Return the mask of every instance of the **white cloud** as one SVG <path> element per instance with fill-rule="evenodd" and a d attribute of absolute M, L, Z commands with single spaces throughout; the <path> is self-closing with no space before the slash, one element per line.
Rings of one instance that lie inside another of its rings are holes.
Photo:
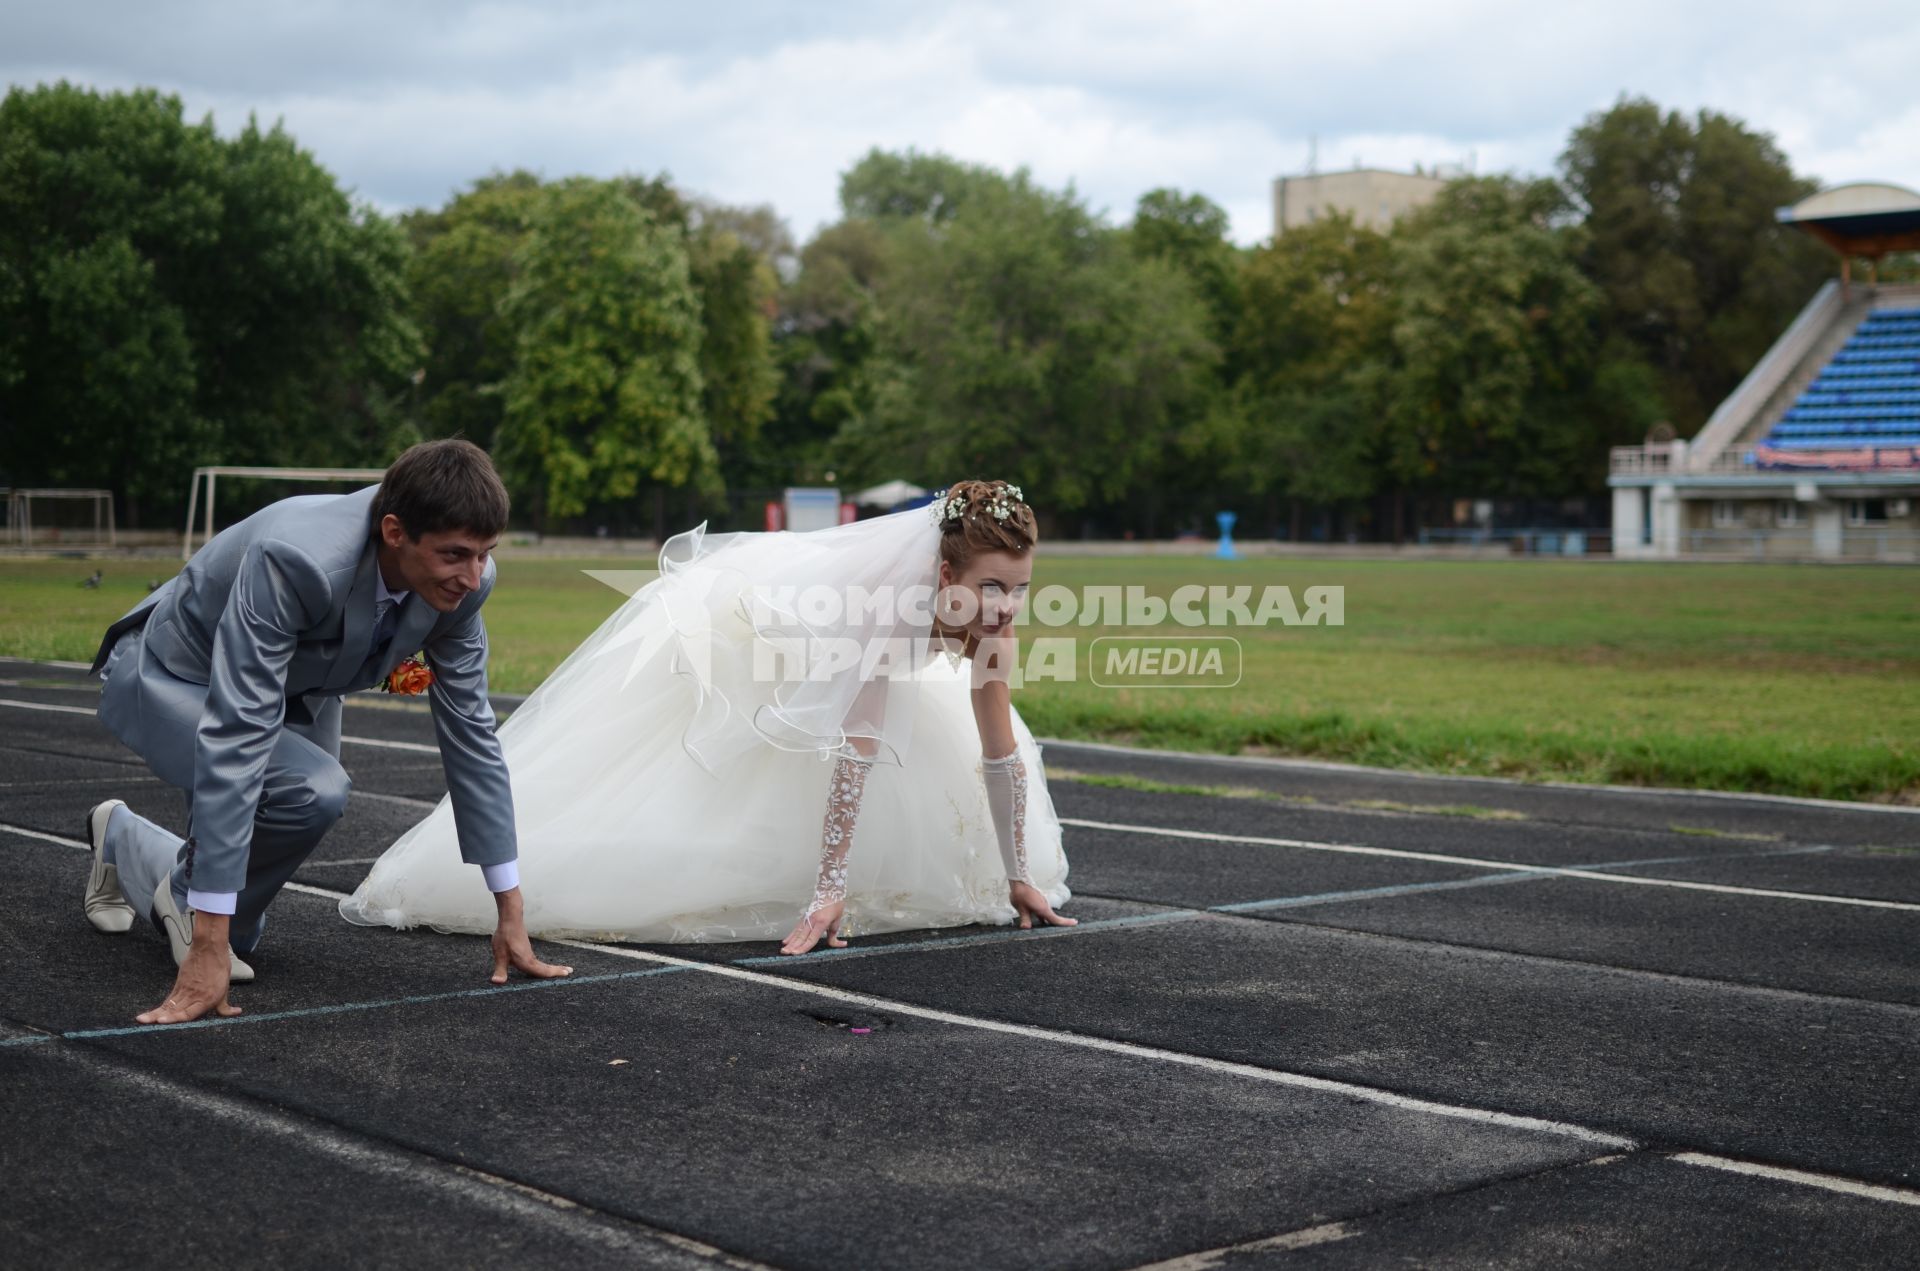
<path fill-rule="evenodd" d="M 934 5 L 795 6 L 768 0 L 701 7 L 518 3 L 405 5 L 329 0 L 266 10 L 205 0 L 172 7 L 40 6 L 11 21 L 0 70 L 14 84 L 63 76 L 109 89 L 149 83 L 180 93 L 193 116 L 212 109 L 224 130 L 239 126 L 249 110 L 277 119 L 361 195 L 389 209 L 434 202 L 488 170 L 526 166 L 549 174 L 671 171 L 684 187 L 734 202 L 772 202 L 802 236 L 836 215 L 837 175 L 869 148 L 917 146 L 1003 167 L 1026 165 L 1051 186 L 1072 181 L 1092 205 L 1124 219 L 1140 193 L 1163 184 L 1201 192 L 1228 208 L 1241 242 L 1268 234 L 1270 179 L 1302 168 L 1315 138 L 1321 167 L 1477 161 L 1478 171 L 1550 172 L 1572 126 L 1627 91 L 1681 110 L 1718 108 L 1774 134 L 1799 169 L 1830 181 L 1873 178 L 1920 186 L 1912 67 L 1920 63 L 1920 8 L 1858 0 L 1842 24 L 1805 3 L 1538 5 L 1509 0 L 1350 0 L 1346 4 L 1057 0 L 1041 7 L 986 0 Z"/>

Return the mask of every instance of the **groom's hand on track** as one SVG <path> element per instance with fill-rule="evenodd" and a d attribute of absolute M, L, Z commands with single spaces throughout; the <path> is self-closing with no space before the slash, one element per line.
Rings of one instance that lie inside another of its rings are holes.
<path fill-rule="evenodd" d="M 570 966 L 545 963 L 535 955 L 525 928 L 522 897 L 518 887 L 495 894 L 499 914 L 498 923 L 490 941 L 493 958 L 492 984 L 505 984 L 510 967 L 531 978 L 542 979 L 560 978 L 570 975 L 574 969 Z"/>
<path fill-rule="evenodd" d="M 178 969 L 175 985 L 161 1005 L 135 1017 L 140 1024 L 169 1024 L 197 1020 L 211 1011 L 224 1019 L 242 1013 L 228 1001 L 230 970 L 228 945 L 230 920 L 226 915 L 194 914 L 194 936 L 187 956 Z"/>

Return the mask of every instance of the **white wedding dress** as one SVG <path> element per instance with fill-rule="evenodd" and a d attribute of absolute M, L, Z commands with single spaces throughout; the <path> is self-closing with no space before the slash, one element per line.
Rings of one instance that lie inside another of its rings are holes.
<path fill-rule="evenodd" d="M 925 508 L 810 532 L 706 534 L 703 526 L 669 540 L 659 556 L 662 573 L 633 594 L 498 727 L 512 783 L 526 923 L 532 935 L 669 943 L 782 939 L 808 909 L 843 892 L 850 934 L 1015 920 L 1007 878 L 1021 869 L 1056 909 L 1069 898 L 1059 822 L 1046 788 L 1039 749 L 1016 709 L 1011 717 L 1022 774 L 1018 801 L 994 803 L 971 703 L 971 666 L 930 641 L 931 613 L 817 612 L 787 595 L 768 602 L 769 588 L 924 589 L 929 597 L 937 577 L 939 529 Z M 351 923 L 489 933 L 497 913 L 478 870 L 461 862 L 453 804 L 448 797 L 391 845 L 340 911 Z M 910 651 L 886 679 L 815 658 L 807 675 L 781 680 L 756 671 L 772 650 L 822 647 L 834 638 Z"/>

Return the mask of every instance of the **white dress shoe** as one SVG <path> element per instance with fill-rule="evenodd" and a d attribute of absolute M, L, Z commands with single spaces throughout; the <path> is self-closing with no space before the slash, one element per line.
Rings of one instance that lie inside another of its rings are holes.
<path fill-rule="evenodd" d="M 107 933 L 123 933 L 129 930 L 135 918 L 135 912 L 124 896 L 115 867 L 104 860 L 104 846 L 107 824 L 114 810 L 126 806 L 122 800 L 110 799 L 95 806 L 86 817 L 87 838 L 91 849 L 92 862 L 83 902 L 85 914 L 94 928 Z"/>
<path fill-rule="evenodd" d="M 167 936 L 176 966 L 184 964 L 192 943 L 192 910 L 182 911 L 173 899 L 170 877 L 163 875 L 153 897 L 153 910 L 160 926 Z M 249 983 L 256 977 L 253 969 L 229 949 L 230 983 Z"/>

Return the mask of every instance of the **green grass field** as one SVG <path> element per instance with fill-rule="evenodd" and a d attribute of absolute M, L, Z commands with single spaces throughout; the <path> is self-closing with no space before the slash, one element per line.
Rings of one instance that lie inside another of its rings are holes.
<path fill-rule="evenodd" d="M 1166 558 L 1048 558 L 1042 553 L 1034 585 L 1141 586 L 1161 596 L 1184 584 L 1320 586 L 1345 586 L 1345 626 L 1212 629 L 1243 641 L 1245 677 L 1234 689 L 1108 689 L 1087 680 L 1083 647 L 1099 634 L 1191 635 L 1187 628 L 1028 627 L 1029 635 L 1073 635 L 1083 642 L 1081 679 L 1026 685 L 1015 700 L 1035 734 L 1204 751 L 1308 756 L 1439 772 L 1710 788 L 1920 802 L 1920 569 L 1516 562 L 1335 562 Z M 0 561 L 0 654 L 89 661 L 104 627 L 146 593 L 146 580 L 171 571 L 162 561 Z M 652 560 L 563 561 L 505 557 L 487 611 L 497 689 L 527 692 L 620 602 L 621 595 L 580 572 L 582 568 L 648 568 Z M 97 591 L 76 585 L 97 564 L 106 574 Z"/>

